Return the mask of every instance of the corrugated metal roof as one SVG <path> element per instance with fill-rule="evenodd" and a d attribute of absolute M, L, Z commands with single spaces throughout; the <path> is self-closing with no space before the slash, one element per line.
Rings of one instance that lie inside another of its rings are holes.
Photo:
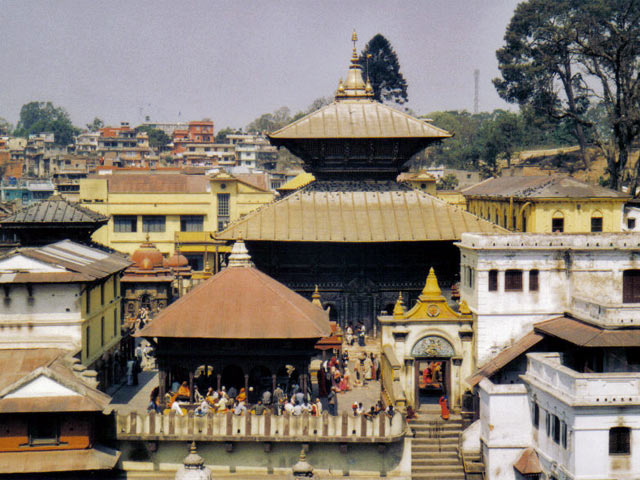
<path fill-rule="evenodd" d="M 108 218 L 91 210 L 57 196 L 53 196 L 47 200 L 35 203 L 21 209 L 15 213 L 5 217 L 0 220 L 0 225 L 9 227 L 13 224 L 36 223 L 57 223 L 72 224 L 79 223 L 104 224 L 108 222 Z"/>
<path fill-rule="evenodd" d="M 28 272 L 4 271 L 0 272 L 0 283 L 59 283 L 95 281 L 109 276 L 130 266 L 132 262 L 122 255 L 106 253 L 100 250 L 82 245 L 69 240 L 65 240 L 42 247 L 28 248 L 19 249 L 11 252 L 5 256 L 21 255 L 53 265 L 65 268 L 67 272 Z"/>
<path fill-rule="evenodd" d="M 274 339 L 321 338 L 329 335 L 331 331 L 327 313 L 287 287 L 253 267 L 228 267 L 195 288 L 158 314 L 152 323 L 146 326 L 137 336 L 152 337 L 226 339 Z"/>
<path fill-rule="evenodd" d="M 6 452 L 0 453 L 0 474 L 19 474 L 57 472 L 65 472 L 99 470 L 110 470 L 114 468 L 120 457 L 120 452 L 97 444 L 94 448 L 77 450 Z"/>
<path fill-rule="evenodd" d="M 545 336 L 531 331 L 512 345 L 498 354 L 492 359 L 477 370 L 472 376 L 467 378 L 466 381 L 470 386 L 475 386 L 484 378 L 488 378 L 494 374 L 519 356 L 527 351 L 542 340 Z"/>
<path fill-rule="evenodd" d="M 209 189 L 209 178 L 204 175 L 162 174 L 115 174 L 107 177 L 108 189 L 110 193 L 206 193 Z M 97 178 L 105 178 L 103 175 Z"/>
<path fill-rule="evenodd" d="M 424 121 L 388 106 L 372 100 L 360 100 L 356 101 L 340 100 L 332 103 L 268 135 L 270 139 L 313 139 L 368 138 L 449 138 L 451 134 Z"/>
<path fill-rule="evenodd" d="M 532 198 L 628 198 L 629 196 L 617 191 L 583 182 L 565 175 L 551 175 L 547 176 L 508 176 L 488 179 L 460 191 L 465 196 L 507 197 Z"/>
<path fill-rule="evenodd" d="M 315 182 L 276 202 L 265 206 L 238 220 L 217 235 L 219 239 L 232 240 L 240 237 L 246 240 L 331 242 L 373 242 L 458 240 L 463 232 L 506 234 L 504 229 L 430 195 L 393 182 Z"/>
<path fill-rule="evenodd" d="M 306 172 L 302 172 L 292 179 L 286 182 L 280 187 L 276 190 L 281 191 L 285 191 L 296 190 L 302 187 L 307 185 L 316 180 L 313 174 Z"/>
<path fill-rule="evenodd" d="M 604 329 L 567 316 L 563 316 L 535 324 L 535 331 L 556 337 L 579 346 L 590 347 L 640 347 L 640 328 L 634 327 L 615 329 Z"/>

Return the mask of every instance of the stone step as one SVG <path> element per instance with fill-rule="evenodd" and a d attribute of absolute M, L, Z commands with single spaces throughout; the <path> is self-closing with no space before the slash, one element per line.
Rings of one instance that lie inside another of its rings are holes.
<path fill-rule="evenodd" d="M 432 473 L 422 472 L 412 472 L 411 476 L 412 480 L 445 480 L 443 479 L 452 480 L 465 480 L 464 472 L 461 473 L 457 472 L 449 472 L 445 473 L 439 472 Z"/>
<path fill-rule="evenodd" d="M 431 438 L 417 438 L 412 440 L 412 445 L 421 446 L 425 445 L 428 446 L 452 446 L 457 447 L 459 443 L 457 439 L 451 439 L 443 438 L 445 439 Z"/>
<path fill-rule="evenodd" d="M 412 465 L 415 466 L 451 465 L 460 465 L 460 461 L 457 456 L 451 456 L 445 457 L 441 456 L 435 457 L 430 457 L 424 458 L 420 456 L 417 456 L 412 459 Z"/>
<path fill-rule="evenodd" d="M 457 454 L 458 449 L 457 445 L 433 445 L 427 444 L 417 445 L 413 444 L 412 447 L 412 454 L 414 455 L 417 453 L 442 453 L 444 452 Z"/>
<path fill-rule="evenodd" d="M 463 468 L 461 464 L 455 465 L 422 465 L 412 466 L 412 472 L 456 472 L 458 471 L 463 472 Z"/>

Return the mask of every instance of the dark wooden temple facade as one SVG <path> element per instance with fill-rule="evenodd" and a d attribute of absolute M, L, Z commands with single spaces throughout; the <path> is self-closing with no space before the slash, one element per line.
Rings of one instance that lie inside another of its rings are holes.
<path fill-rule="evenodd" d="M 390 313 L 399 291 L 411 303 L 419 295 L 429 268 L 433 267 L 445 289 L 455 282 L 459 266 L 459 253 L 454 244 L 464 232 L 501 233 L 502 229 L 432 196 L 395 182 L 411 156 L 432 144 L 452 135 L 426 122 L 374 100 L 371 85 L 363 80 L 355 45 L 346 82 L 340 82 L 334 102 L 269 135 L 272 145 L 286 148 L 303 160 L 307 171 L 314 174 L 316 181 L 274 203 L 249 214 L 218 234 L 218 238 L 230 241 L 240 237 L 244 239 L 258 268 L 299 293 L 309 296 L 318 284 L 324 304 L 331 307 L 331 318 L 342 326 L 363 322 L 370 332 L 377 328 L 377 316 L 383 311 Z"/>

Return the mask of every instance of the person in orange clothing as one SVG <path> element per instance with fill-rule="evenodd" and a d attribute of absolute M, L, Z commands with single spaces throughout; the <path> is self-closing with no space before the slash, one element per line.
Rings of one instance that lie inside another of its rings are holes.
<path fill-rule="evenodd" d="M 185 381 L 184 381 L 179 388 L 177 394 L 177 400 L 180 401 L 190 401 L 190 393 L 191 393 L 187 382 Z"/>
<path fill-rule="evenodd" d="M 247 400 L 246 399 L 245 387 L 241 388 L 239 393 L 236 398 L 239 402 L 243 402 Z"/>
<path fill-rule="evenodd" d="M 441 407 L 441 415 L 444 420 L 448 420 L 450 415 L 450 413 L 448 407 L 448 399 L 446 395 L 442 395 L 439 400 L 439 403 Z"/>

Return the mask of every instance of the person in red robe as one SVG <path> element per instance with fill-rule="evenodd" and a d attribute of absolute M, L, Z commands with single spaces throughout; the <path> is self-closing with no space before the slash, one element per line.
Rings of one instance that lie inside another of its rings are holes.
<path fill-rule="evenodd" d="M 439 403 L 441 407 L 441 415 L 444 420 L 448 420 L 450 415 L 450 413 L 448 407 L 448 399 L 446 395 L 442 395 L 439 400 Z"/>

